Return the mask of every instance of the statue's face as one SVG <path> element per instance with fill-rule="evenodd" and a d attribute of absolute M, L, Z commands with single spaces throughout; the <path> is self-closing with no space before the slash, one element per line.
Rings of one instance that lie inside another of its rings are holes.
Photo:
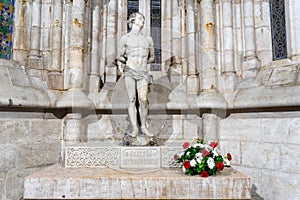
<path fill-rule="evenodd" d="M 145 21 L 143 16 L 139 14 L 137 14 L 135 18 L 134 23 L 139 26 L 142 27 L 144 26 L 144 23 Z"/>

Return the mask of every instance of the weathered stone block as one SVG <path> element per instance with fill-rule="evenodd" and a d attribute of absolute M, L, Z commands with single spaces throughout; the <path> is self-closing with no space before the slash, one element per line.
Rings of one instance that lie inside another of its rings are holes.
<path fill-rule="evenodd" d="M 273 118 L 269 119 L 263 119 L 261 120 L 262 128 L 262 141 L 268 142 L 285 143 L 296 144 L 300 144 L 300 136 L 299 132 L 300 126 L 300 120 L 296 118 Z"/>
<path fill-rule="evenodd" d="M 9 67 L 8 69 L 9 71 L 11 80 L 14 86 L 25 87 L 30 87 L 31 85 L 31 83 L 27 75 L 26 74 L 25 70 L 23 68 Z"/>
<path fill-rule="evenodd" d="M 4 172 L 0 172 L 0 199 L 5 199 L 5 173 Z"/>
<path fill-rule="evenodd" d="M 281 168 L 280 167 L 280 150 L 279 146 L 269 143 L 248 142 L 242 142 L 241 144 L 242 160 L 242 165 L 245 166 L 260 168 L 277 169 Z"/>
<path fill-rule="evenodd" d="M 270 85 L 280 85 L 291 84 L 295 83 L 298 76 L 298 71 L 297 66 L 293 65 L 295 66 L 290 66 L 279 68 L 275 68 L 272 73 L 270 79 L 269 79 L 267 84 Z"/>
<path fill-rule="evenodd" d="M 12 200 L 16 200 L 23 199 L 24 185 L 24 181 L 25 177 L 41 169 L 42 168 L 37 168 L 35 169 L 26 169 L 12 170 L 7 173 L 5 183 L 5 190 L 6 198 L 3 199 Z"/>
<path fill-rule="evenodd" d="M 195 139 L 200 137 L 200 125 L 202 121 L 200 118 L 198 119 L 188 119 L 184 120 L 183 125 L 183 130 L 184 134 L 183 138 L 187 140 Z"/>
<path fill-rule="evenodd" d="M 13 126 L 14 126 L 13 132 L 10 133 L 12 134 L 11 141 L 15 142 L 19 141 L 20 142 L 24 142 L 32 140 L 32 136 L 31 129 L 32 125 L 30 120 L 24 119 L 20 119 L 22 120 L 17 120 L 15 121 Z"/>
<path fill-rule="evenodd" d="M 33 140 L 37 142 L 52 142 L 50 141 L 56 142 L 58 141 L 62 131 L 62 125 L 61 120 L 32 120 L 32 124 L 31 131 L 32 129 Z"/>
<path fill-rule="evenodd" d="M 300 132 L 299 134 L 300 126 L 300 119 L 298 118 L 293 118 L 291 119 L 292 118 L 288 119 L 288 123 L 287 126 L 289 127 L 288 131 L 288 135 L 284 138 L 286 138 L 288 143 L 293 144 L 298 144 L 299 146 L 300 142 Z"/>
<path fill-rule="evenodd" d="M 64 88 L 64 78 L 63 74 L 59 73 L 48 73 L 48 83 L 49 89 L 63 90 Z"/>
<path fill-rule="evenodd" d="M 8 87 L 12 86 L 12 82 L 11 82 L 8 70 L 6 67 L 2 67 L 1 65 L 0 70 L 0 84 L 3 88 L 3 86 L 8 86 Z"/>
<path fill-rule="evenodd" d="M 261 141 L 261 123 L 260 119 L 246 119 L 248 120 L 240 119 L 234 119 L 226 118 L 228 119 L 221 120 L 220 123 L 219 130 L 221 131 L 220 134 L 220 140 L 225 139 L 241 141 Z"/>
<path fill-rule="evenodd" d="M 289 122 L 290 119 L 284 119 L 272 118 L 270 119 L 263 119 L 261 120 L 262 134 L 262 141 L 267 142 L 277 142 L 279 143 L 287 140 L 288 139 L 284 136 L 288 136 L 289 128 L 288 126 Z"/>
<path fill-rule="evenodd" d="M 265 85 L 267 82 L 272 72 L 272 69 L 268 68 L 266 69 L 261 69 L 258 74 L 255 81 L 259 84 L 257 85 Z"/>
<path fill-rule="evenodd" d="M 45 165 L 49 165 L 58 162 L 59 158 L 59 145 L 58 141 L 56 142 L 47 142 L 41 143 L 25 144 L 20 146 L 19 165 L 21 167 L 27 168 L 31 167 L 35 167 Z"/>
<path fill-rule="evenodd" d="M 281 161 L 280 162 L 281 166 L 281 170 L 292 173 L 296 173 L 300 174 L 300 162 L 298 158 L 300 158 L 300 145 L 284 145 L 282 144 L 277 146 L 281 147 L 280 148 L 280 157 Z M 279 155 L 278 156 L 279 158 Z"/>
<path fill-rule="evenodd" d="M 296 198 L 300 196 L 300 190 L 299 186 L 300 182 L 300 174 L 296 173 L 283 172 L 277 171 L 263 170 L 262 173 L 262 191 L 264 199 L 280 200 L 284 199 L 285 200 L 293 200 L 298 199 Z"/>
<path fill-rule="evenodd" d="M 236 108 L 251 107 L 267 107 L 284 106 L 299 105 L 300 99 L 298 91 L 299 91 L 299 87 L 297 84 L 296 86 L 282 87 L 270 88 L 264 87 L 260 87 L 241 90 L 235 100 L 234 105 Z"/>
<path fill-rule="evenodd" d="M 12 169 L 16 167 L 16 164 L 17 160 L 16 160 L 18 156 L 18 151 L 16 146 L 11 144 L 0 144 L 0 171 L 6 171 Z"/>

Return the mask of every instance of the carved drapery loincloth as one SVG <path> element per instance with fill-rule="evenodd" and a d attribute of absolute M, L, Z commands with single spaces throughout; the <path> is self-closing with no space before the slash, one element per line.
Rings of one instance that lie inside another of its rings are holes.
<path fill-rule="evenodd" d="M 122 74 L 126 77 L 130 77 L 133 78 L 133 79 L 138 81 L 139 80 L 146 80 L 149 84 L 153 82 L 153 78 L 152 75 L 149 74 L 145 71 L 138 71 L 133 69 L 129 67 L 125 67 L 123 71 L 124 73 Z"/>

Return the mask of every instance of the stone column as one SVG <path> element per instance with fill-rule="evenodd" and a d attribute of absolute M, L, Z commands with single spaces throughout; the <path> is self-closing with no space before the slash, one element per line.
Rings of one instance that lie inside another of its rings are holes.
<path fill-rule="evenodd" d="M 106 51 L 106 82 L 116 82 L 117 78 L 117 65 L 116 61 L 117 55 L 117 37 L 116 39 L 117 33 L 117 27 L 118 21 L 117 23 L 118 4 L 118 0 L 111 0 L 108 2 L 107 21 L 107 33 L 106 38 L 107 36 Z"/>
<path fill-rule="evenodd" d="M 67 89 L 68 87 L 68 71 L 70 63 L 69 64 L 70 58 L 70 35 L 71 29 L 70 25 L 72 8 L 72 4 L 71 0 L 65 0 L 63 4 L 63 19 L 62 24 L 63 22 L 62 29 L 62 67 L 64 78 L 64 89 Z"/>
<path fill-rule="evenodd" d="M 162 46 L 161 44 L 162 68 L 162 74 L 166 75 L 166 71 L 164 70 L 168 68 L 171 63 L 172 51 L 172 26 L 172 1 L 162 1 L 161 8 L 162 21 L 161 34 L 161 40 Z M 166 63 L 168 66 L 164 66 Z"/>
<path fill-rule="evenodd" d="M 100 58 L 99 60 L 100 54 L 99 56 L 100 51 L 99 44 L 100 39 L 99 37 L 101 29 L 100 28 L 100 24 L 99 3 L 98 1 L 96 5 L 94 1 L 92 3 L 92 35 L 91 54 L 91 65 L 89 75 L 90 80 L 89 87 L 89 91 L 93 92 L 97 92 L 99 90 L 100 84 L 100 77 L 99 64 Z"/>
<path fill-rule="evenodd" d="M 271 31 L 270 10 L 270 2 L 268 1 L 254 0 L 254 7 L 255 13 L 254 11 L 255 27 L 256 49 L 256 54 L 259 59 L 261 66 L 263 66 L 267 65 L 273 61 L 272 54 L 273 56 L 272 49 L 272 40 Z"/>
<path fill-rule="evenodd" d="M 171 1 L 171 62 L 170 67 L 168 71 L 168 73 L 171 82 L 178 82 L 183 83 L 185 80 L 183 76 L 182 69 L 182 58 L 181 51 L 182 47 L 181 42 L 180 21 L 180 9 L 179 2 L 177 1 Z"/>
<path fill-rule="evenodd" d="M 286 9 L 289 16 L 289 29 L 287 34 L 290 34 L 290 42 L 288 43 L 290 46 L 290 51 L 289 53 L 292 59 L 292 60 L 300 62 L 300 28 L 299 24 L 300 18 L 300 11 L 299 13 L 300 7 L 300 1 L 298 0 L 288 0 L 290 1 L 286 1 L 288 6 L 287 5 L 288 8 Z"/>
<path fill-rule="evenodd" d="M 28 61 L 28 57 L 30 50 L 30 46 L 31 18 L 31 14 L 30 14 L 32 11 L 30 6 L 31 2 L 27 1 L 15 1 L 14 9 L 14 25 L 13 36 L 14 34 L 13 41 L 13 60 L 17 61 L 20 65 L 26 66 Z"/>
<path fill-rule="evenodd" d="M 85 52 L 84 45 L 84 41 L 85 35 L 84 31 L 85 21 L 84 16 L 85 18 L 85 0 L 73 0 L 72 10 L 71 23 L 70 46 L 70 59 L 69 74 L 68 89 L 81 89 L 83 85 L 83 68 L 84 50 Z"/>
<path fill-rule="evenodd" d="M 106 39 L 107 31 L 107 5 L 105 1 L 101 1 L 101 6 L 100 17 L 101 21 L 100 30 L 101 30 L 100 37 L 100 55 L 101 53 L 100 60 L 100 76 L 103 81 L 105 81 L 106 60 L 106 49 L 107 37 Z"/>
<path fill-rule="evenodd" d="M 68 70 L 68 84 L 67 91 L 58 99 L 56 103 L 56 107 L 61 108 L 68 108 L 71 112 L 67 115 L 65 135 L 65 140 L 75 141 L 79 141 L 82 134 L 81 119 L 81 113 L 85 110 L 94 108 L 92 103 L 83 92 L 83 84 L 84 78 L 83 74 L 84 68 L 84 53 L 87 49 L 84 49 L 84 42 L 86 35 L 84 31 L 85 21 L 85 6 L 86 8 L 85 0 L 73 0 L 70 24 L 70 58 Z"/>
<path fill-rule="evenodd" d="M 65 141 L 66 145 L 70 145 L 75 144 L 79 142 L 82 136 L 81 134 L 82 132 L 82 114 L 80 113 L 68 113 L 65 119 L 64 136 L 64 143 Z"/>
<path fill-rule="evenodd" d="M 200 36 L 201 40 L 200 44 L 202 45 L 201 54 L 202 52 L 201 58 L 202 74 L 203 72 L 202 79 L 202 89 L 200 95 L 196 99 L 196 101 L 191 104 L 191 108 L 223 108 L 227 106 L 226 102 L 222 94 L 218 93 L 218 77 L 216 59 L 216 38 L 215 29 L 216 25 L 215 18 L 215 5 L 213 0 L 201 0 L 200 4 L 201 22 L 201 34 Z"/>
<path fill-rule="evenodd" d="M 214 1 L 212 0 L 201 0 L 200 4 L 201 14 L 201 19 L 202 23 L 201 32 L 202 55 L 202 58 L 201 63 L 203 72 L 202 83 L 202 91 L 206 91 L 215 92 L 217 89 L 217 73 L 215 53 L 215 26 L 214 5 Z"/>
<path fill-rule="evenodd" d="M 185 15 L 186 6 L 184 1 L 179 1 L 180 9 L 180 25 L 181 41 L 181 45 L 182 65 L 182 75 L 186 78 L 188 74 L 187 64 L 188 60 L 187 55 L 186 38 L 186 25 L 187 27 L 186 20 L 186 13 Z"/>
<path fill-rule="evenodd" d="M 41 27 L 41 0 L 34 0 L 32 1 L 31 14 L 31 18 L 30 43 L 30 50 L 29 52 L 27 64 L 29 68 L 35 69 L 39 69 L 42 67 L 40 51 L 40 47 Z"/>
<path fill-rule="evenodd" d="M 253 0 L 242 0 L 244 24 L 243 30 L 244 30 L 243 34 L 244 46 L 244 55 L 242 77 L 244 79 L 251 79 L 255 78 L 258 72 L 259 66 L 260 68 L 260 63 L 256 55 L 256 46 L 255 37 L 254 16 L 254 5 Z"/>
<path fill-rule="evenodd" d="M 195 27 L 195 7 L 194 0 L 187 0 L 187 14 L 186 18 L 187 30 L 187 57 L 188 59 L 187 64 L 188 68 L 187 87 L 187 93 L 190 95 L 197 95 L 199 91 L 199 81 L 197 69 L 196 64 L 196 51 L 195 44 L 196 46 Z"/>
<path fill-rule="evenodd" d="M 222 65 L 223 66 L 222 71 L 222 89 L 224 90 L 228 90 L 233 91 L 235 88 L 238 82 L 238 77 L 236 74 L 236 72 L 234 64 L 234 48 L 233 27 L 232 1 L 225 0 L 221 0 L 220 3 L 220 14 L 223 16 L 220 16 L 221 26 L 220 34 L 222 38 L 221 40 L 222 42 L 222 58 L 223 62 Z"/>
<path fill-rule="evenodd" d="M 144 15 L 146 20 L 145 21 L 144 27 L 142 31 L 143 31 L 143 33 L 149 36 L 151 35 L 151 22 L 150 18 L 151 14 L 150 15 L 151 8 L 151 4 L 150 0 L 145 0 L 142 2 L 141 0 L 139 3 L 139 12 L 140 12 Z M 129 17 L 128 15 L 127 18 Z M 124 0 L 126 1 L 128 0 Z M 127 13 L 126 14 L 127 16 Z"/>
<path fill-rule="evenodd" d="M 235 73 L 234 65 L 233 60 L 233 33 L 232 14 L 232 3 L 231 1 L 223 0 L 222 9 L 222 16 L 223 28 L 222 32 L 223 36 L 223 48 L 224 66 L 223 73 L 226 74 Z"/>
<path fill-rule="evenodd" d="M 171 1 L 172 10 L 171 11 L 171 17 L 172 15 L 171 22 L 171 35 L 172 39 L 171 43 L 172 47 L 171 46 L 172 52 L 172 56 L 177 57 L 175 58 L 181 59 L 181 43 L 180 36 L 181 38 L 180 29 L 180 14 L 179 12 L 180 8 L 178 4 L 178 1 Z"/>
<path fill-rule="evenodd" d="M 218 116 L 214 114 L 210 113 L 204 113 L 202 116 L 202 134 L 204 139 L 208 142 L 213 141 L 217 141 L 219 140 L 218 127 Z"/>
<path fill-rule="evenodd" d="M 53 9 L 52 30 L 52 50 L 51 65 L 50 65 L 48 74 L 49 86 L 52 89 L 62 89 L 64 88 L 63 84 L 62 63 L 62 23 L 63 19 L 62 4 L 62 0 L 59 0 L 52 4 L 53 5 Z"/>

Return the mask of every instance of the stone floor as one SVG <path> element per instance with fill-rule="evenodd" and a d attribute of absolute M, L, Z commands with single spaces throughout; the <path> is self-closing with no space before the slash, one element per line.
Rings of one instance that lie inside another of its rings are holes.
<path fill-rule="evenodd" d="M 24 194 L 24 199 L 251 199 L 251 194 L 250 178 L 232 168 L 225 168 L 221 173 L 214 177 L 202 178 L 198 176 L 192 176 L 184 175 L 180 168 L 166 169 L 145 169 L 141 170 L 113 168 L 65 168 L 58 164 L 26 177 L 24 185 L 25 189 Z"/>

